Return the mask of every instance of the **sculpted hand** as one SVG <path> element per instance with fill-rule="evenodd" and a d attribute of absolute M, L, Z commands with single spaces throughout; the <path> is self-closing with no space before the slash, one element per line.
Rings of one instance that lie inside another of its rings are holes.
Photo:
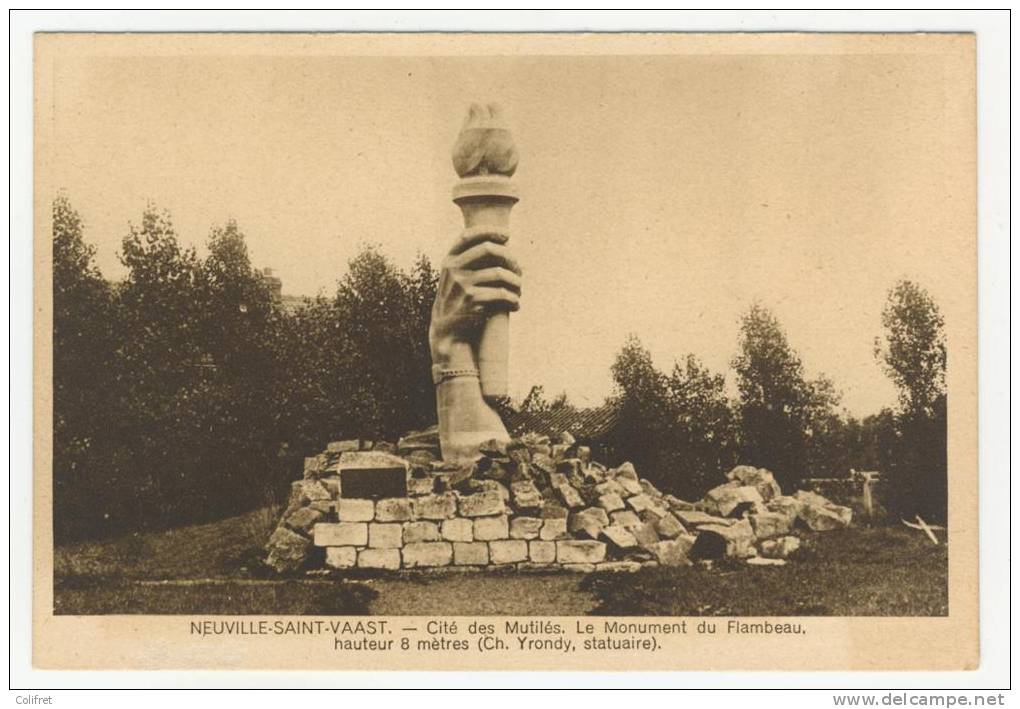
<path fill-rule="evenodd" d="M 521 270 L 506 246 L 509 235 L 491 227 L 466 229 L 442 264 L 436 299 L 433 305 L 429 335 L 433 363 L 444 368 L 469 368 L 477 366 L 475 349 L 483 324 L 490 313 L 497 311 L 518 311 L 521 291 Z"/>

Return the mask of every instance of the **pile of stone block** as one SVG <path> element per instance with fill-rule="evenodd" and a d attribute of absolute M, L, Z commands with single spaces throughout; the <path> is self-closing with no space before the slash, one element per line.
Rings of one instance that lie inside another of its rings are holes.
<path fill-rule="evenodd" d="M 406 436 L 396 443 L 353 440 L 333 442 L 320 455 L 306 459 L 304 478 L 293 484 L 290 502 L 268 544 L 266 563 L 281 574 L 314 567 L 394 570 L 435 568 L 594 571 L 633 571 L 645 566 L 679 566 L 729 557 L 759 564 L 781 564 L 798 548 L 797 525 L 821 532 L 849 525 L 851 511 L 809 491 L 783 496 L 770 471 L 741 465 L 727 473 L 727 482 L 709 491 L 701 501 L 690 503 L 662 493 L 627 463 L 611 469 L 591 460 L 590 451 L 565 433 L 555 439 L 531 434 L 504 444 L 495 440 L 481 447 L 478 459 L 464 466 L 441 462 L 434 430 Z"/>

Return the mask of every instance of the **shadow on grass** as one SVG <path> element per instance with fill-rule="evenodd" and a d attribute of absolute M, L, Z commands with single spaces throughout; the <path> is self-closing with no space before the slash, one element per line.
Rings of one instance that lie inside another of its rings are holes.
<path fill-rule="evenodd" d="M 596 597 L 595 615 L 638 616 L 940 616 L 948 615 L 948 557 L 946 545 L 933 546 L 924 536 L 893 528 L 853 529 L 805 537 L 805 547 L 784 567 L 750 567 L 734 561 L 711 568 L 696 567 L 644 569 L 626 577 L 591 575 L 581 585 Z"/>
<path fill-rule="evenodd" d="M 378 592 L 362 583 L 331 580 L 303 580 L 295 579 L 264 581 L 235 579 L 157 582 L 95 576 L 82 575 L 61 577 L 54 586 L 54 615 L 156 614 L 166 615 L 365 615 Z"/>

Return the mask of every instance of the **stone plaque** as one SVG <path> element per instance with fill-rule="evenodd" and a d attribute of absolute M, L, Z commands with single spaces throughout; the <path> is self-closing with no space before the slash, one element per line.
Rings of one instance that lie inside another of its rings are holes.
<path fill-rule="evenodd" d="M 406 497 L 407 491 L 406 470 L 401 467 L 390 467 L 386 468 L 353 468 L 341 471 L 340 478 L 341 497 L 348 498 L 379 499 L 385 498 Z"/>
<path fill-rule="evenodd" d="M 339 459 L 340 497 L 350 499 L 355 498 L 368 499 L 399 498 L 407 496 L 407 465 L 403 459 L 385 452 L 373 451 L 369 452 L 344 452 Z"/>

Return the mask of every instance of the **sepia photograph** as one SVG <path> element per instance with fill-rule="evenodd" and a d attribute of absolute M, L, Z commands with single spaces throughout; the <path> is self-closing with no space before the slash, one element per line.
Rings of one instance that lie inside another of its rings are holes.
<path fill-rule="evenodd" d="M 975 43 L 974 34 L 647 34 L 595 35 L 99 34 L 42 32 L 35 36 L 37 394 L 36 483 L 36 627 L 75 622 L 85 637 L 121 648 L 108 659 L 117 667 L 133 663 L 128 622 L 174 624 L 177 655 L 137 654 L 146 668 L 188 664 L 186 642 L 243 635 L 329 635 L 303 648 L 362 666 L 366 649 L 398 664 L 402 641 L 419 652 L 473 647 L 563 653 L 595 665 L 614 652 L 659 649 L 671 633 L 799 643 L 782 662 L 730 644 L 717 661 L 739 667 L 966 666 L 977 658 L 977 305 Z M 852 624 L 863 636 L 893 638 L 893 647 L 868 659 L 828 641 Z M 95 666 L 99 659 L 36 642 L 54 666 Z M 928 644 L 928 659 L 895 645 L 902 635 Z M 253 645 L 224 664 L 260 664 Z M 686 662 L 676 655 L 633 668 Z"/>

